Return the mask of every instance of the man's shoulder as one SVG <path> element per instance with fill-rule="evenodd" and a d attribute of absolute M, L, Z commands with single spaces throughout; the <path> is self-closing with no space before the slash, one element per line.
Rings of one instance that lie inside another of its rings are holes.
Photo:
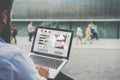
<path fill-rule="evenodd" d="M 0 56 L 2 57 L 6 57 L 4 58 L 10 59 L 17 55 L 21 54 L 22 52 L 17 46 L 9 44 L 3 43 L 5 44 L 1 43 L 0 44 Z"/>

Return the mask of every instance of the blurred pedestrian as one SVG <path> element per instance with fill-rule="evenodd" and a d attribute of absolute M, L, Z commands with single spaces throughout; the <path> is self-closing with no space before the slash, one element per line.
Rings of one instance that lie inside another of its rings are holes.
<path fill-rule="evenodd" d="M 89 26 L 90 26 L 91 34 L 91 39 L 92 41 L 93 37 L 94 32 L 92 31 L 94 31 L 93 24 L 92 22 Z"/>
<path fill-rule="evenodd" d="M 85 42 L 84 42 L 86 45 L 86 42 L 90 42 L 90 44 L 92 44 L 92 40 L 91 36 L 92 36 L 91 28 L 91 24 L 90 23 L 86 29 L 86 33 Z"/>
<path fill-rule="evenodd" d="M 34 27 L 32 21 L 30 21 L 27 27 L 29 37 L 29 41 L 31 41 L 34 34 Z"/>
<path fill-rule="evenodd" d="M 18 32 L 16 28 L 16 25 L 14 24 L 12 24 L 11 33 L 11 38 L 13 39 L 10 39 L 14 41 L 12 43 L 18 44 L 17 43 L 16 36 Z"/>
<path fill-rule="evenodd" d="M 97 41 L 98 39 L 98 34 L 97 25 L 95 24 L 94 23 L 92 27 L 93 31 L 93 35 L 92 39 L 96 38 Z"/>
<path fill-rule="evenodd" d="M 82 45 L 82 35 L 83 37 L 81 26 L 79 24 L 79 27 L 77 28 L 76 37 L 77 35 L 76 42 L 77 46 L 78 45 L 78 41 L 79 39 Z"/>

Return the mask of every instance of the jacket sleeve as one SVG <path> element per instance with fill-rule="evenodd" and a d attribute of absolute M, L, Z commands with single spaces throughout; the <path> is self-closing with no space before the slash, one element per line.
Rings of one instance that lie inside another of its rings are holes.
<path fill-rule="evenodd" d="M 19 54 L 15 55 L 11 60 L 11 62 L 14 67 L 13 66 L 15 74 L 14 75 L 14 80 L 46 80 L 46 78 L 44 78 L 38 74 L 38 72 L 35 65 L 32 60 L 27 54 L 23 52 L 19 52 Z"/>
<path fill-rule="evenodd" d="M 13 76 L 14 78 L 14 74 L 11 63 L 9 62 L 10 61 L 5 58 L 0 57 L 0 80 L 14 80 Z"/>
<path fill-rule="evenodd" d="M 0 80 L 47 80 L 47 79 L 39 75 L 37 70 L 36 69 L 35 65 L 29 56 L 24 53 L 21 53 L 16 55 L 11 59 L 9 61 L 9 59 L 2 57 L 0 57 Z"/>

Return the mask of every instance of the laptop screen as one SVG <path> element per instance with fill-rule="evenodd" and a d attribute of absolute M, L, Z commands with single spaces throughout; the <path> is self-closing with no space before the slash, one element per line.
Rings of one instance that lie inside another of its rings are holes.
<path fill-rule="evenodd" d="M 72 33 L 70 31 L 60 30 L 45 28 L 37 28 L 36 35 L 35 39 L 33 40 L 35 41 L 33 47 L 33 51 L 38 52 L 38 53 L 41 52 L 45 54 L 56 55 L 56 56 L 67 57 L 67 56 L 69 52 L 69 47 L 71 43 L 70 42 L 72 35 Z"/>

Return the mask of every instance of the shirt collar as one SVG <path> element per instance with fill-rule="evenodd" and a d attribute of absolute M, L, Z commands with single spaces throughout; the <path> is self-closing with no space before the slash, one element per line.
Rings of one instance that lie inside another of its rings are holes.
<path fill-rule="evenodd" d="M 5 43 L 5 42 L 0 36 L 0 41 L 1 43 Z"/>

